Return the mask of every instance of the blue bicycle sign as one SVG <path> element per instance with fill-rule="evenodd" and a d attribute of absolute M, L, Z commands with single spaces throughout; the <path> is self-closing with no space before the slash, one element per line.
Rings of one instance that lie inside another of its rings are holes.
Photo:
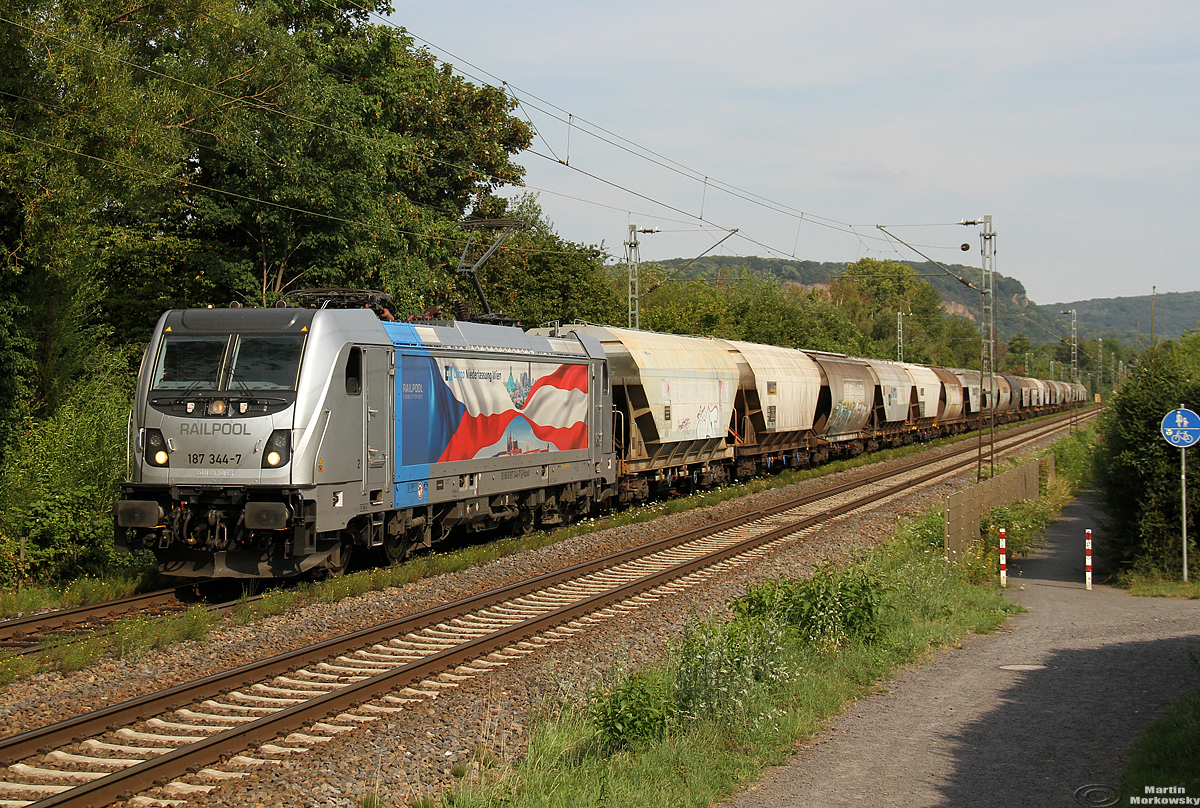
<path fill-rule="evenodd" d="M 1200 439 L 1200 417 L 1194 412 L 1185 408 L 1170 411 L 1162 421 L 1161 430 L 1163 437 L 1173 446 L 1186 449 L 1196 444 Z"/>

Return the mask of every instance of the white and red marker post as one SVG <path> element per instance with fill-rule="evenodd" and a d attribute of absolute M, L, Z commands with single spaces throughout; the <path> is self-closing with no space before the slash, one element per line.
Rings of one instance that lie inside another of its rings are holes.
<path fill-rule="evenodd" d="M 1087 528 L 1085 542 L 1086 564 L 1086 589 L 1090 591 L 1092 588 L 1092 530 Z"/>
<path fill-rule="evenodd" d="M 1000 584 L 1001 588 L 1006 588 L 1006 528 L 1000 528 L 999 533 L 1000 548 L 999 552 Z"/>

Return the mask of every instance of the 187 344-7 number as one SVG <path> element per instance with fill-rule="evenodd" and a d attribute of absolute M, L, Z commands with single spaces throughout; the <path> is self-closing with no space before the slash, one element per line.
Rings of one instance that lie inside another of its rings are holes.
<path fill-rule="evenodd" d="M 239 465 L 241 460 L 242 454 L 188 453 L 188 463 L 194 466 L 207 465 L 217 466 L 224 465 Z"/>

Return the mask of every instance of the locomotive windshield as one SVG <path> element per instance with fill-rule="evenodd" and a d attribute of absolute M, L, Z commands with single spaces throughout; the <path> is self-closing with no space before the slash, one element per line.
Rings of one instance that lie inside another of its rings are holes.
<path fill-rule="evenodd" d="M 248 335 L 244 334 L 225 335 L 166 334 L 159 351 L 153 390 L 295 390 L 304 340 L 303 334 Z"/>
<path fill-rule="evenodd" d="M 292 390 L 296 388 L 300 360 L 304 339 L 302 335 L 257 336 L 241 335 L 236 339 L 229 364 L 229 379 L 227 387 L 238 390 Z"/>

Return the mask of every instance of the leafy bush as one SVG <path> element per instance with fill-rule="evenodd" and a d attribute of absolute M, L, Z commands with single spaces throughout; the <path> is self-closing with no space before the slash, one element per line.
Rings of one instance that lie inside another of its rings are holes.
<path fill-rule="evenodd" d="M 1113 529 L 1108 533 L 1108 546 L 1122 566 L 1142 571 L 1179 569 L 1182 531 L 1180 455 L 1160 435 L 1162 417 L 1182 404 L 1196 410 L 1200 405 L 1200 363 L 1186 351 L 1176 351 L 1164 345 L 1146 354 L 1140 365 L 1115 393 L 1100 420 L 1101 444 L 1097 455 L 1096 476 Z M 1189 536 L 1195 536 L 1197 505 L 1189 499 Z M 1189 560 L 1200 567 L 1196 553 L 1189 553 Z"/>
<path fill-rule="evenodd" d="M 92 372 L 78 383 L 64 402 L 48 418 L 27 419 L 23 433 L 5 453 L 5 468 L 0 480 L 0 586 L 10 586 L 19 581 L 60 582 L 85 574 L 111 572 L 135 574 L 145 566 L 146 558 L 115 553 L 113 549 L 111 510 L 117 483 L 124 476 L 126 423 L 133 381 L 127 353 L 102 349 L 93 353 Z M 24 563 L 20 560 L 21 536 L 25 538 Z"/>
<path fill-rule="evenodd" d="M 675 712 L 675 704 L 669 693 L 667 681 L 660 670 L 647 670 L 635 674 L 614 686 L 596 689 L 592 695 L 590 712 L 596 726 L 599 742 L 605 751 L 617 751 L 640 741 L 657 739 L 662 736 Z"/>
<path fill-rule="evenodd" d="M 827 565 L 816 570 L 810 579 L 782 579 L 748 587 L 746 594 L 732 601 L 731 608 L 738 618 L 774 618 L 794 628 L 802 640 L 826 647 L 842 645 L 855 638 L 869 641 L 878 629 L 877 610 L 883 583 L 862 564 L 843 568 Z"/>
<path fill-rule="evenodd" d="M 1095 478 L 1096 430 L 1095 425 L 1089 424 L 1056 441 L 1052 449 L 1055 459 L 1056 476 L 1067 479 L 1076 490 L 1088 488 Z"/>
<path fill-rule="evenodd" d="M 985 555 L 998 554 L 1000 530 L 1004 528 L 1006 535 L 1006 548 L 1009 556 L 1025 556 L 1040 546 L 1045 529 L 1054 519 L 1058 509 L 1050 511 L 1040 506 L 1040 500 L 1023 500 L 994 508 L 981 519 L 982 548 Z"/>

